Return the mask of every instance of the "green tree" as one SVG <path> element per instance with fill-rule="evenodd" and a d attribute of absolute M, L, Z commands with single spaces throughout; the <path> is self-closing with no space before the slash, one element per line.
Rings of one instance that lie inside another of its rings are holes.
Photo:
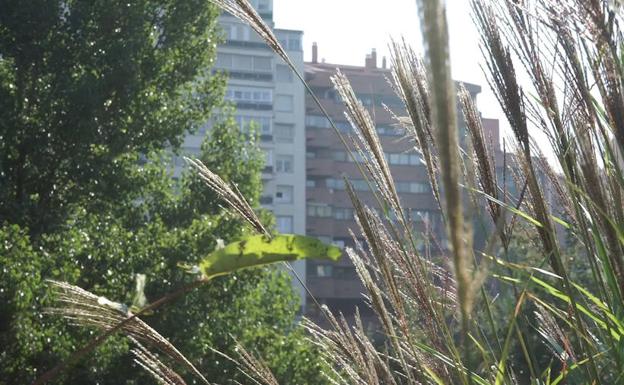
<path fill-rule="evenodd" d="M 253 138 L 239 132 L 228 107 L 221 105 L 225 78 L 209 75 L 218 35 L 216 28 L 217 11 L 205 1 L 142 0 L 120 4 L 102 0 L 85 1 L 4 1 L 0 6 L 0 385 L 28 383 L 92 338 L 93 331 L 69 326 L 67 321 L 45 315 L 43 310 L 52 303 L 45 278 L 64 280 L 111 299 L 130 302 L 135 273 L 148 274 L 147 296 L 151 301 L 191 280 L 177 268 L 178 261 L 196 261 L 214 249 L 217 239 L 234 240 L 245 232 L 242 222 L 221 209 L 219 200 L 190 172 L 175 180 L 171 176 L 169 150 L 177 151 L 184 134 L 206 123 L 217 106 L 225 117 L 215 121 L 209 137 L 202 146 L 201 159 L 228 181 L 236 184 L 252 203 L 258 202 L 261 186 L 262 157 Z M 167 337 L 214 382 L 244 381 L 232 365 L 212 353 L 211 346 L 235 357 L 232 336 L 269 358 L 269 364 L 285 383 L 318 383 L 317 356 L 294 321 L 298 304 L 287 274 L 277 268 L 251 270 L 215 280 L 146 320 Z M 63 384 L 128 384 L 148 382 L 128 354 L 128 341 L 116 336 L 64 375 Z M 291 349 L 302 354 L 285 359 Z M 269 226 L 271 216 L 263 215 Z"/>
<path fill-rule="evenodd" d="M 104 0 L 82 1 L 37 1 L 26 2 L 18 1 L 3 1 L 0 10 L 0 217 L 29 229 L 30 234 L 37 235 L 53 230 L 67 219 L 68 207 L 78 201 L 113 202 L 137 188 L 128 169 L 133 167 L 137 153 L 147 153 L 169 146 L 177 149 L 187 129 L 192 131 L 206 122 L 212 108 L 222 97 L 224 78 L 210 75 L 210 65 L 214 57 L 217 38 L 217 10 L 206 1 L 143 0 L 121 3 Z"/>
<path fill-rule="evenodd" d="M 141 201 L 130 195 L 115 204 L 101 205 L 101 211 L 94 213 L 81 207 L 72 212 L 60 231 L 42 235 L 35 249 L 27 232 L 16 225 L 5 225 L 0 234 L 4 251 L 0 257 L 3 268 L 0 272 L 1 354 L 0 383 L 13 384 L 29 382 L 39 373 L 65 357 L 93 336 L 87 331 L 68 326 L 66 321 L 40 315 L 43 308 L 51 304 L 44 277 L 72 282 L 99 295 L 131 303 L 134 273 L 143 273 L 148 275 L 147 296 L 153 300 L 192 280 L 175 266 L 182 261 L 197 261 L 214 248 L 218 238 L 232 239 L 240 235 L 243 224 L 231 215 L 220 210 L 210 191 L 199 188 L 196 176 L 186 172 L 177 184 L 159 162 L 147 162 L 134 170 L 142 177 Z M 301 328 L 294 323 L 299 300 L 291 288 L 289 275 L 277 268 L 248 270 L 231 276 L 218 278 L 148 318 L 148 322 L 167 337 L 213 381 L 224 383 L 237 379 L 243 380 L 234 365 L 212 352 L 211 347 L 236 357 L 232 336 L 268 358 L 268 362 L 284 383 L 323 383 L 318 374 L 319 362 L 311 346 L 305 340 Z M 203 147 L 202 160 L 211 167 L 221 166 L 225 177 L 245 190 L 256 201 L 260 190 L 259 170 L 263 166 L 259 151 L 244 144 L 246 139 L 230 121 L 215 126 Z M 102 384 L 145 383 L 145 375 L 134 366 L 127 352 L 127 341 L 119 337 L 108 342 L 91 358 L 68 372 L 64 382 L 74 384 L 98 382 Z M 232 159 L 248 159 L 245 163 L 228 161 Z M 191 186 L 198 187 L 194 195 Z"/>

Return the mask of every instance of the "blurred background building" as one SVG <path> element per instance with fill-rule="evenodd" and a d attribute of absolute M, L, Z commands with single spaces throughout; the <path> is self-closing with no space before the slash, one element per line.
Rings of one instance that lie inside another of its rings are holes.
<path fill-rule="evenodd" d="M 385 57 L 381 59 L 380 66 L 375 49 L 365 57 L 363 66 L 331 64 L 319 59 L 318 45 L 314 44 L 312 48 L 312 61 L 304 64 L 306 80 L 343 135 L 349 135 L 352 129 L 344 114 L 344 106 L 333 86 L 330 78 L 339 69 L 349 79 L 356 94 L 373 118 L 401 200 L 418 233 L 423 234 L 419 247 L 422 253 L 437 254 L 446 249 L 446 241 L 444 224 L 438 204 L 434 198 L 424 164 L 414 148 L 414 144 L 397 125 L 391 111 L 400 116 L 407 115 L 403 104 L 390 85 L 392 76 Z M 350 198 L 345 190 L 344 177 L 349 178 L 364 204 L 379 210 L 378 204 L 354 161 L 350 158 L 341 141 L 310 96 L 306 100 L 306 191 L 307 219 L 306 234 L 340 246 L 355 246 L 350 229 L 356 237 L 360 236 Z M 357 307 L 364 322 L 373 322 L 373 315 L 364 301 L 364 289 L 351 262 L 346 257 L 335 263 L 311 260 L 307 262 L 306 284 L 318 303 L 352 318 Z M 308 298 L 307 315 L 321 325 L 324 321 L 315 303 Z M 484 124 L 495 140 L 498 151 L 498 121 L 485 119 Z M 474 99 L 481 90 L 479 86 L 472 84 L 464 84 Z M 466 131 L 460 110 L 458 128 L 462 134 Z"/>
<path fill-rule="evenodd" d="M 214 71 L 225 71 L 229 77 L 226 98 L 236 107 L 235 118 L 242 131 L 248 131 L 253 125 L 260 134 L 260 145 L 265 155 L 266 164 L 262 176 L 264 187 L 260 204 L 274 213 L 278 232 L 306 234 L 342 247 L 354 245 L 350 230 L 359 236 L 351 203 L 342 178 L 349 178 L 365 204 L 377 208 L 376 203 L 357 167 L 326 119 L 290 68 L 278 57 L 252 29 L 225 12 L 219 17 L 225 41 L 218 46 Z M 275 33 L 300 73 L 305 73 L 306 80 L 340 131 L 346 135 L 353 131 L 344 114 L 344 107 L 329 78 L 339 69 L 348 77 L 358 97 L 373 117 L 402 201 L 418 232 L 426 235 L 419 245 L 422 252 L 433 253 L 446 249 L 444 225 L 438 205 L 433 196 L 425 168 L 413 144 L 398 127 L 387 107 L 399 115 L 405 115 L 403 104 L 390 85 L 391 72 L 385 57 L 379 60 L 374 49 L 365 58 L 363 66 L 331 64 L 319 59 L 318 45 L 313 45 L 311 62 L 303 64 L 302 31 L 275 29 Z M 357 306 L 364 319 L 372 317 L 362 295 L 364 290 L 350 261 L 346 257 L 336 263 L 315 260 L 294 262 L 295 273 L 303 280 L 318 303 L 352 317 Z M 317 306 L 297 279 L 293 277 L 293 284 L 300 293 L 303 313 L 322 323 Z M 187 136 L 182 149 L 184 155 L 198 155 L 210 122 L 197 132 Z M 267 23 L 273 28 L 273 0 L 253 0 L 252 4 Z M 484 124 L 491 137 L 495 151 L 500 152 L 498 121 L 484 118 Z M 175 174 L 179 175 L 185 165 L 182 157 L 175 157 Z M 480 86 L 465 84 L 474 99 L 480 91 Z M 461 112 L 458 130 L 465 132 Z"/>
<path fill-rule="evenodd" d="M 248 131 L 252 124 L 260 134 L 260 146 L 264 152 L 266 164 L 262 174 L 263 186 L 261 205 L 273 212 L 278 230 L 283 233 L 305 234 L 305 150 L 304 111 L 304 87 L 291 70 L 251 28 L 231 15 L 224 12 L 219 19 L 225 41 L 218 46 L 214 71 L 225 71 L 229 77 L 225 98 L 236 106 L 235 117 L 242 131 Z M 303 69 L 302 31 L 275 29 L 275 34 L 301 74 Z M 186 137 L 182 150 L 184 154 L 197 155 L 211 123 L 207 123 L 201 130 Z M 274 28 L 272 0 L 251 0 L 252 5 L 270 26 Z M 291 263 L 300 278 L 305 279 L 305 264 L 302 260 Z M 304 287 L 294 278 L 292 282 L 299 292 L 304 306 L 306 298 Z M 175 174 L 179 175 L 186 162 L 178 156 L 175 160 Z"/>

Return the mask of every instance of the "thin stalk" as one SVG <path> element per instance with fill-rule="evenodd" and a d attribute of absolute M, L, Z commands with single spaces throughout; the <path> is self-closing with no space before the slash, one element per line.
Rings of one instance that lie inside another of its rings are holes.
<path fill-rule="evenodd" d="M 445 7 L 440 0 L 417 0 L 421 13 L 421 27 L 427 54 L 427 60 L 433 99 L 432 107 L 433 119 L 437 133 L 437 146 L 440 163 L 444 192 L 447 221 L 447 230 L 452 252 L 454 271 L 457 284 L 457 292 L 461 316 L 462 332 L 465 359 L 470 362 L 469 331 L 469 321 L 473 297 L 471 279 L 469 269 L 469 262 L 464 245 L 465 237 L 462 197 L 460 186 L 460 171 L 459 144 L 457 128 L 456 105 L 454 83 L 451 75 L 447 25 Z M 465 372 L 460 378 L 465 385 L 471 383 L 471 378 Z"/>
<path fill-rule="evenodd" d="M 43 374 L 32 383 L 32 385 L 42 385 L 56 378 L 61 372 L 77 362 L 86 355 L 105 342 L 108 338 L 116 333 L 135 319 L 140 316 L 156 309 L 162 305 L 169 303 L 175 300 L 198 287 L 206 283 L 208 279 L 200 279 L 184 286 L 171 293 L 164 296 L 136 312 L 130 316 L 99 335 L 82 348 L 74 352 L 71 356 Z"/>

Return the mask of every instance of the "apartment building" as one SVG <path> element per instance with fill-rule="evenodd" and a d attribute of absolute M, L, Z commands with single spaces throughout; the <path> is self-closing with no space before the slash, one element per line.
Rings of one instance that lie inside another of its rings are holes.
<path fill-rule="evenodd" d="M 377 55 L 374 50 L 366 57 L 364 66 L 349 66 L 325 63 L 318 60 L 318 47 L 314 44 L 311 62 L 305 64 L 306 80 L 334 121 L 339 130 L 346 134 L 352 129 L 343 112 L 344 107 L 332 85 L 330 78 L 338 68 L 348 77 L 356 94 L 371 114 L 374 120 L 402 202 L 415 223 L 416 231 L 428 234 L 428 241 L 432 249 L 445 248 L 445 232 L 440 210 L 432 194 L 426 170 L 412 143 L 404 138 L 404 132 L 395 127 L 392 115 L 385 109 L 384 105 L 401 115 L 404 111 L 403 105 L 387 81 L 392 77 L 385 58 L 377 66 Z M 356 165 L 347 154 L 342 143 L 312 99 L 308 97 L 306 101 L 306 184 L 307 234 L 341 246 L 354 246 L 349 230 L 359 233 L 355 220 L 351 202 L 345 189 L 343 176 L 350 179 L 363 202 L 371 207 L 378 207 Z M 317 301 L 336 312 L 342 312 L 347 318 L 351 317 L 358 306 L 363 321 L 373 323 L 373 315 L 365 304 L 362 294 L 364 290 L 348 257 L 334 263 L 323 261 L 307 261 L 306 283 Z M 321 324 L 323 320 L 316 306 L 308 299 L 308 316 Z M 498 141 L 498 126 L 496 121 L 487 121 L 487 125 Z M 479 85 L 465 84 L 473 98 L 481 91 Z M 463 132 L 465 126 L 460 114 L 459 129 Z M 420 246 L 424 250 L 428 245 L 424 241 Z"/>
<path fill-rule="evenodd" d="M 305 234 L 305 168 L 304 87 L 294 74 L 252 29 L 231 15 L 224 12 L 220 17 L 220 24 L 225 36 L 225 42 L 218 46 L 214 71 L 225 71 L 229 78 L 225 97 L 236 106 L 236 119 L 242 130 L 248 130 L 252 123 L 260 132 L 260 145 L 265 155 L 266 163 L 262 174 L 263 192 L 260 203 L 274 213 L 278 230 L 283 233 Z M 302 31 L 276 29 L 275 34 L 299 71 L 303 71 Z M 209 122 L 195 134 L 187 135 L 182 149 L 185 154 L 198 154 L 207 131 L 211 128 Z M 252 5 L 269 25 L 273 28 L 273 0 L 251 0 Z M 296 274 L 305 279 L 305 262 L 293 262 Z M 305 290 L 296 278 L 293 283 L 299 292 L 305 307 Z M 181 158 L 177 158 L 175 172 L 179 173 L 184 164 Z"/>

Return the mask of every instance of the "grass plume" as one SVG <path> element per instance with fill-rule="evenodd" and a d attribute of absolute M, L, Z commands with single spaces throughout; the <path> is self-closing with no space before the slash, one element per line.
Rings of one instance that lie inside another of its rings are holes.
<path fill-rule="evenodd" d="M 450 59 L 445 7 L 441 1 L 418 1 L 421 12 L 421 20 L 426 53 L 426 60 L 431 88 L 432 121 L 436 135 L 441 178 L 444 186 L 444 205 L 454 270 L 457 283 L 459 302 L 464 327 L 467 334 L 468 321 L 472 307 L 474 290 L 471 280 L 471 270 L 469 256 L 466 250 L 466 230 L 464 221 L 463 200 L 460 186 L 461 181 L 458 131 L 457 133 L 456 96 L 454 82 L 451 76 Z"/>
<path fill-rule="evenodd" d="M 304 320 L 310 339 L 317 343 L 326 366 L 324 374 L 331 384 L 617 384 L 623 381 L 624 354 L 622 350 L 624 302 L 624 181 L 621 158 L 624 148 L 624 83 L 622 10 L 606 0 L 471 1 L 473 18 L 480 35 L 486 76 L 511 128 L 511 142 L 506 142 L 502 153 L 492 146 L 470 93 L 460 86 L 458 96 L 451 76 L 444 5 L 441 0 L 419 0 L 426 53 L 422 60 L 404 43 L 392 42 L 392 85 L 405 110 L 392 113 L 421 153 L 429 182 L 445 219 L 447 239 L 426 238 L 430 244 L 450 243 L 450 251 L 441 246 L 436 254 L 422 252 L 416 243 L 418 235 L 403 206 L 373 119 L 341 71 L 332 78 L 354 130 L 351 147 L 332 123 L 352 159 L 364 159 L 357 167 L 370 186 L 378 207 L 369 207 L 347 179 L 345 188 L 354 208 L 357 227 L 349 230 L 356 245 L 346 251 L 365 290 L 366 302 L 380 323 L 380 334 L 372 335 L 365 330 L 359 310 L 351 319 L 319 306 L 329 325 L 324 328 Z M 189 161 L 209 186 L 260 233 L 267 232 L 243 196 L 198 161 Z M 251 26 L 280 57 L 295 68 L 267 25 L 246 0 L 213 1 Z M 125 318 L 103 321 L 81 307 L 66 314 L 74 320 L 137 334 L 140 323 Z M 275 378 L 260 359 L 243 350 L 238 361 L 252 383 L 276 385 Z M 467 196 L 476 203 L 471 215 L 484 217 L 493 233 L 480 251 L 473 248 L 470 216 L 466 217 Z M 462 148 L 457 125 L 458 100 L 465 121 L 471 149 Z M 141 363 L 162 378 L 164 372 L 155 357 L 139 349 Z M 491 268 L 482 287 L 472 271 L 482 258 Z M 544 153 L 553 154 L 549 165 Z"/>

